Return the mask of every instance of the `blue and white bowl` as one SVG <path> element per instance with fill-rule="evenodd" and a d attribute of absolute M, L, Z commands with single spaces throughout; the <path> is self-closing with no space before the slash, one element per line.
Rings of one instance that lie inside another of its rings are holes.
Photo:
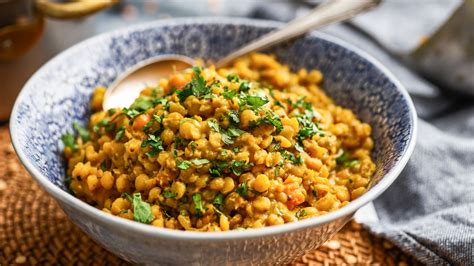
<path fill-rule="evenodd" d="M 372 125 L 375 144 L 373 156 L 377 166 L 370 190 L 362 196 L 341 209 L 322 216 L 287 224 L 251 230 L 210 233 L 190 232 L 157 228 L 109 215 L 68 194 L 64 185 L 65 168 L 60 137 L 71 129 L 72 121 L 81 121 L 85 124 L 90 114 L 89 103 L 92 92 L 97 85 L 109 86 L 118 75 L 142 60 L 166 54 L 179 54 L 207 59 L 216 59 L 279 26 L 276 22 L 229 18 L 196 18 L 158 21 L 103 34 L 80 43 L 57 56 L 36 72 L 27 83 L 16 100 L 10 122 L 12 141 L 19 158 L 31 174 L 50 195 L 56 199 L 69 218 L 99 244 L 124 259 L 136 263 L 155 264 L 159 262 L 169 264 L 211 264 L 234 263 L 243 264 L 263 262 L 271 264 L 288 262 L 321 245 L 341 228 L 359 208 L 372 201 L 392 184 L 406 164 L 415 146 L 416 132 L 416 113 L 411 100 L 404 88 L 386 68 L 364 52 L 334 37 L 316 32 L 269 50 L 294 69 L 304 68 L 321 70 L 325 75 L 323 88 L 338 104 L 351 109 L 363 120 Z"/>

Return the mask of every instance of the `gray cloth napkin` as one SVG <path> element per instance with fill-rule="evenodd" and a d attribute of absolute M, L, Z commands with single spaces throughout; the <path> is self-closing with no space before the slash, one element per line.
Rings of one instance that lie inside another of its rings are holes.
<path fill-rule="evenodd" d="M 391 9 L 386 6 L 377 11 L 357 19 L 350 25 L 337 25 L 328 27 L 322 30 L 354 44 L 372 55 L 388 67 L 409 91 L 415 103 L 419 118 L 418 138 L 415 150 L 406 168 L 391 187 L 374 202 L 379 221 L 366 223 L 367 227 L 374 233 L 388 239 L 405 252 L 412 255 L 421 262 L 430 265 L 474 265 L 474 100 L 455 95 L 424 80 L 411 71 L 392 55 L 408 50 L 414 44 L 400 42 L 401 35 L 397 37 L 393 35 L 403 34 L 403 29 L 398 28 L 394 34 L 386 33 L 390 28 L 380 26 L 380 20 L 385 18 L 384 25 L 401 26 L 410 24 L 406 22 L 402 25 L 396 22 L 401 16 L 415 23 L 431 26 L 426 29 L 428 34 L 434 30 L 432 25 L 441 24 L 439 19 L 446 19 L 449 15 L 438 13 L 453 11 L 453 1 L 392 1 L 388 2 L 398 8 Z M 278 10 L 269 10 L 267 5 L 264 14 L 272 14 L 274 20 L 278 18 Z M 418 27 L 412 34 L 420 34 L 424 31 Z M 401 43 L 390 42 L 390 38 L 395 38 Z M 417 14 L 410 3 L 416 4 Z M 444 2 L 446 9 L 439 8 Z M 439 20 L 430 22 L 422 19 L 434 20 Z M 387 20 L 393 20 L 391 25 Z"/>
<path fill-rule="evenodd" d="M 374 202 L 379 221 L 366 224 L 371 231 L 390 240 L 405 252 L 411 254 L 421 262 L 431 265 L 451 264 L 456 265 L 474 265 L 474 99 L 462 100 L 455 96 L 447 96 L 437 87 L 423 80 L 410 71 L 363 35 L 346 26 L 338 25 L 323 30 L 357 45 L 367 51 L 392 70 L 411 94 L 420 117 L 419 122 L 417 145 L 408 165 L 392 186 Z"/>

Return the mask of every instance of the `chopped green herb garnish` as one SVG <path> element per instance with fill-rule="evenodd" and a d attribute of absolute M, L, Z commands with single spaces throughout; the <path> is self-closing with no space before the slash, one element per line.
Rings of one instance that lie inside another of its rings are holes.
<path fill-rule="evenodd" d="M 110 108 L 112 109 L 108 109 L 107 112 L 109 116 L 111 116 L 115 114 L 117 110 L 114 108 Z"/>
<path fill-rule="evenodd" d="M 208 120 L 207 121 L 207 122 L 210 128 L 217 132 L 220 132 L 220 127 L 218 123 L 215 119 L 210 119 Z"/>
<path fill-rule="evenodd" d="M 356 159 L 348 161 L 344 164 L 347 167 L 351 168 L 356 166 L 361 163 L 360 162 L 360 161 Z"/>
<path fill-rule="evenodd" d="M 141 147 L 144 148 L 148 146 L 151 149 L 145 154 L 149 157 L 155 157 L 160 152 L 164 150 L 163 146 L 162 145 L 162 140 L 157 136 L 153 135 L 149 135 L 149 139 L 142 141 Z"/>
<path fill-rule="evenodd" d="M 239 112 L 236 110 L 230 110 L 228 113 L 229 120 L 230 122 L 235 124 L 239 124 L 240 122 Z"/>
<path fill-rule="evenodd" d="M 190 145 L 192 151 L 194 152 L 196 149 L 198 145 L 196 142 L 192 141 L 189 145 Z"/>
<path fill-rule="evenodd" d="M 248 188 L 246 183 L 241 183 L 243 184 L 240 184 L 238 188 L 235 190 L 240 196 L 244 198 L 248 197 Z"/>
<path fill-rule="evenodd" d="M 150 205 L 146 202 L 142 201 L 140 193 L 134 193 L 133 196 L 133 201 L 132 201 L 134 216 L 134 220 L 143 223 L 148 224 L 152 222 L 154 218 L 153 214 L 152 213 Z"/>
<path fill-rule="evenodd" d="M 210 128 L 211 128 L 215 131 L 221 134 L 221 138 L 224 144 L 229 145 L 234 143 L 233 137 L 234 138 L 236 138 L 246 132 L 234 126 L 228 128 L 227 130 L 221 129 L 218 123 L 215 119 L 211 119 L 207 121 L 207 122 Z"/>
<path fill-rule="evenodd" d="M 93 130 L 95 133 L 99 133 L 100 128 L 105 127 L 106 131 L 110 131 L 115 128 L 115 124 L 111 123 L 110 120 L 106 119 L 104 119 L 98 122 L 98 123 L 94 125 Z"/>
<path fill-rule="evenodd" d="M 238 94 L 239 93 L 235 90 L 229 90 L 229 88 L 227 87 L 225 87 L 223 92 L 220 94 L 226 99 L 231 99 L 237 96 Z"/>
<path fill-rule="evenodd" d="M 191 160 L 177 160 L 176 162 L 177 168 L 181 169 L 182 170 L 186 170 L 192 165 L 201 165 L 206 164 L 211 162 L 207 159 L 193 159 Z"/>
<path fill-rule="evenodd" d="M 121 198 L 127 199 L 131 204 L 133 201 L 132 196 L 129 194 L 125 192 L 121 194 Z"/>
<path fill-rule="evenodd" d="M 137 110 L 133 109 L 123 108 L 122 111 L 122 113 L 132 119 L 141 114 L 141 112 Z M 114 119 L 118 117 L 117 115 Z"/>
<path fill-rule="evenodd" d="M 255 109 L 257 109 L 269 102 L 268 98 L 264 96 L 256 95 L 247 95 L 243 97 L 242 98 L 242 105 L 247 105 Z"/>
<path fill-rule="evenodd" d="M 66 188 L 70 189 L 68 188 L 70 187 L 72 180 L 72 176 L 66 176 L 64 180 L 64 182 L 66 186 Z"/>
<path fill-rule="evenodd" d="M 169 190 L 164 190 L 163 192 L 163 196 L 166 198 L 175 198 L 176 196 L 177 195 Z"/>
<path fill-rule="evenodd" d="M 193 95 L 192 89 L 190 88 L 186 88 L 182 90 L 177 90 L 176 93 L 181 102 L 184 102 L 186 99 L 188 97 L 192 95 Z"/>
<path fill-rule="evenodd" d="M 298 132 L 297 137 L 297 141 L 299 145 L 300 146 L 296 147 L 300 152 L 303 148 L 302 141 L 307 138 L 310 138 L 316 135 L 323 136 L 324 136 L 324 132 L 320 130 L 317 123 L 315 123 L 312 121 L 315 116 L 315 112 L 311 108 L 306 110 L 305 110 L 304 114 L 300 114 L 296 116 L 299 124 L 300 125 L 300 129 Z"/>
<path fill-rule="evenodd" d="M 145 96 L 143 96 L 138 98 L 134 101 L 134 102 L 130 107 L 129 109 L 138 111 L 139 112 L 143 112 L 148 110 L 149 109 L 154 107 L 153 98 Z"/>
<path fill-rule="evenodd" d="M 234 175 L 239 176 L 245 171 L 246 171 L 250 170 L 253 165 L 252 163 L 247 163 L 244 161 L 232 161 L 231 164 L 231 170 Z"/>
<path fill-rule="evenodd" d="M 342 154 L 337 157 L 336 158 L 336 163 L 338 164 L 342 164 L 348 160 L 349 158 L 347 154 L 348 153 L 342 152 Z"/>
<path fill-rule="evenodd" d="M 299 219 L 302 217 L 306 216 L 307 214 L 306 210 L 305 209 L 301 209 L 299 210 L 295 213 L 295 217 Z"/>
<path fill-rule="evenodd" d="M 280 166 L 276 166 L 275 169 L 275 177 L 279 177 L 280 175 L 280 171 L 281 167 Z"/>
<path fill-rule="evenodd" d="M 239 90 L 239 91 L 244 92 L 245 92 L 249 91 L 250 87 L 250 86 L 249 82 L 245 81 L 243 81 L 240 83 Z"/>
<path fill-rule="evenodd" d="M 176 163 L 177 168 L 182 170 L 186 170 L 191 166 L 191 162 L 186 160 L 177 160 Z"/>
<path fill-rule="evenodd" d="M 180 91 L 176 91 L 176 93 L 181 102 L 185 101 L 187 97 L 193 95 L 199 98 L 210 98 L 212 95 L 211 87 L 210 86 L 206 86 L 206 82 L 204 78 L 201 74 L 202 69 L 199 67 L 193 67 L 194 75 L 194 76 L 190 82 Z"/>
<path fill-rule="evenodd" d="M 210 174 L 215 177 L 221 176 L 221 174 L 225 172 L 229 167 L 229 163 L 226 161 L 221 161 L 217 160 L 219 161 L 213 161 L 212 164 L 211 168 L 209 170 Z"/>
<path fill-rule="evenodd" d="M 121 126 L 123 127 L 120 127 L 115 136 L 115 141 L 120 141 L 124 135 L 126 129 L 125 126 Z"/>
<path fill-rule="evenodd" d="M 217 206 L 217 207 L 221 208 L 221 207 L 224 202 L 225 197 L 222 193 L 218 192 L 215 197 L 213 201 L 213 205 Z"/>
<path fill-rule="evenodd" d="M 240 151 L 240 147 L 234 147 L 232 150 L 232 152 L 237 153 Z"/>
<path fill-rule="evenodd" d="M 222 141 L 227 145 L 235 143 L 234 142 L 233 138 L 235 138 L 241 136 L 241 135 L 246 132 L 236 127 L 229 127 L 226 131 L 222 131 L 221 134 Z"/>
<path fill-rule="evenodd" d="M 68 147 L 73 150 L 77 150 L 78 148 L 77 144 L 76 144 L 74 135 L 73 135 L 69 133 L 65 133 L 61 138 L 62 141 L 66 147 Z"/>
<path fill-rule="evenodd" d="M 194 205 L 194 207 L 196 211 L 198 216 L 201 216 L 205 211 L 202 201 L 201 196 L 199 193 L 195 193 L 192 197 Z"/>
<path fill-rule="evenodd" d="M 343 165 L 343 166 L 351 168 L 361 163 L 360 162 L 360 161 L 356 159 L 350 159 L 347 153 L 343 152 L 340 156 L 336 157 L 336 163 L 339 165 Z"/>
<path fill-rule="evenodd" d="M 190 140 L 184 139 L 186 138 L 176 137 L 174 142 L 175 146 L 177 149 L 186 147 L 188 145 L 189 141 Z"/>
<path fill-rule="evenodd" d="M 227 80 L 231 82 L 239 82 L 240 79 L 239 78 L 237 75 L 238 74 L 232 73 L 228 75 L 227 76 Z"/>
<path fill-rule="evenodd" d="M 107 162 L 104 160 L 100 165 L 100 167 L 102 171 L 106 171 L 107 169 Z"/>
<path fill-rule="evenodd" d="M 291 104 L 293 108 L 298 108 L 302 107 L 303 109 L 312 111 L 312 104 L 309 102 L 304 101 L 305 97 L 306 96 L 302 96 L 302 97 L 298 99 L 296 103 L 289 103 Z"/>
<path fill-rule="evenodd" d="M 279 107 L 285 108 L 283 104 L 279 101 L 275 100 L 277 101 L 274 101 L 274 105 L 277 106 L 281 106 Z"/>
<path fill-rule="evenodd" d="M 81 126 L 76 122 L 74 122 L 73 125 L 74 129 L 76 130 L 83 141 L 86 142 L 90 139 L 90 135 L 87 129 L 86 129 Z"/>
<path fill-rule="evenodd" d="M 296 142 L 295 145 L 295 149 L 300 152 L 304 152 L 304 145 L 299 142 Z"/>
<path fill-rule="evenodd" d="M 281 132 L 282 129 L 283 131 L 283 125 L 279 116 L 274 113 L 270 111 L 268 111 L 265 116 L 255 121 L 252 121 L 250 125 L 252 127 L 257 127 L 261 125 L 271 125 L 275 127 L 277 133 Z"/>
<path fill-rule="evenodd" d="M 296 155 L 291 152 L 287 151 L 288 150 L 284 150 L 280 152 L 283 158 L 288 160 L 294 164 L 297 165 L 301 165 L 303 163 L 303 159 L 302 159 L 301 155 Z"/>

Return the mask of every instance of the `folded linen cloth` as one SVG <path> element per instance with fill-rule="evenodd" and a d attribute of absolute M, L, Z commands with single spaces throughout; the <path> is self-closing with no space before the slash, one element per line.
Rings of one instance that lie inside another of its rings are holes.
<path fill-rule="evenodd" d="M 412 255 L 421 262 L 430 265 L 474 265 L 474 100 L 447 92 L 446 88 L 440 88 L 422 79 L 400 62 L 395 55 L 408 53 L 416 46 L 412 39 L 424 34 L 431 34 L 435 29 L 435 25 L 441 25 L 460 2 L 455 0 L 411 1 L 394 0 L 386 2 L 377 10 L 357 18 L 349 25 L 338 25 L 326 27 L 322 31 L 332 34 L 357 46 L 371 54 L 389 68 L 408 90 L 413 99 L 420 118 L 419 122 L 417 146 L 406 168 L 392 186 L 373 203 L 380 221 L 365 224 L 372 232 L 388 239 L 405 252 Z M 278 9 L 270 9 L 266 4 L 263 12 L 256 12 L 256 14 L 272 14 L 264 18 L 287 20 L 288 11 L 278 18 Z M 396 26 L 396 31 L 390 32 Z"/>

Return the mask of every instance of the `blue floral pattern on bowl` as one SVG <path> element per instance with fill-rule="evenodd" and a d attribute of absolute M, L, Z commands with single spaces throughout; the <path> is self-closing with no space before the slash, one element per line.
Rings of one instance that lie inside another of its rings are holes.
<path fill-rule="evenodd" d="M 98 36 L 72 47 L 42 67 L 26 84 L 16 102 L 10 123 L 14 145 L 19 157 L 33 175 L 60 203 L 74 222 L 107 247 L 113 239 L 101 234 L 104 239 L 98 238 L 96 227 L 74 215 L 74 208 L 61 201 L 80 203 L 71 196 L 44 185 L 45 177 L 54 185 L 66 191 L 63 181 L 65 173 L 65 164 L 62 154 L 61 136 L 72 129 L 72 122 L 76 121 L 85 124 L 90 114 L 89 105 L 90 96 L 97 85 L 109 86 L 119 74 L 143 60 L 167 54 L 179 54 L 213 60 L 222 56 L 278 26 L 278 23 L 247 20 L 217 19 L 192 19 L 155 22 Z M 375 186 L 389 174 L 393 175 L 383 189 L 368 196 L 365 203 L 374 198 L 390 184 L 403 167 L 413 148 L 416 125 L 416 115 L 410 99 L 406 92 L 385 68 L 365 54 L 333 37 L 315 32 L 268 50 L 295 70 L 302 68 L 322 70 L 324 77 L 323 88 L 338 104 L 351 109 L 364 121 L 372 125 L 375 142 L 374 158 L 377 165 L 376 173 L 371 185 Z M 341 226 L 341 222 L 317 241 L 308 242 L 307 249 L 319 245 Z M 150 262 L 135 258 L 119 248 L 110 247 L 114 252 L 118 251 L 123 257 L 136 262 Z M 282 256 L 291 257 L 285 251 Z M 336 221 L 346 220 L 347 216 Z"/>

